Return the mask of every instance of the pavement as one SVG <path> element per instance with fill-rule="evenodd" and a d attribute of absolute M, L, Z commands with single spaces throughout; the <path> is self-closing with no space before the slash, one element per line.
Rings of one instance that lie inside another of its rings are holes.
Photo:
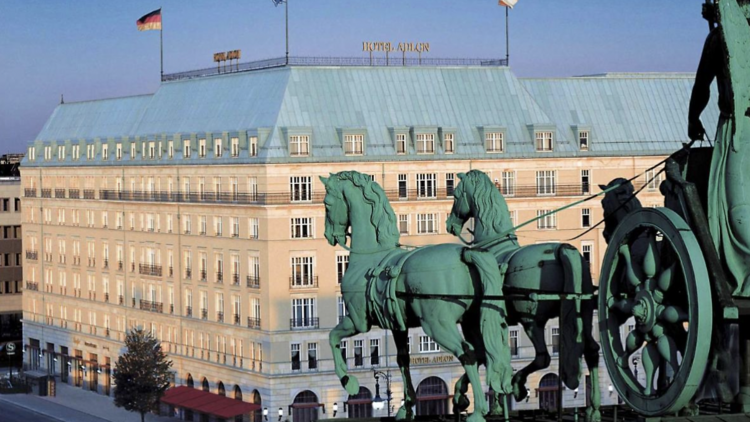
<path fill-rule="evenodd" d="M 53 420 L 65 422 L 140 422 L 140 415 L 135 412 L 130 412 L 115 406 L 112 398 L 63 383 L 58 382 L 56 386 L 57 397 L 42 397 L 31 394 L 16 394 L 0 395 L 0 404 L 6 403 L 20 407 Z M 145 420 L 149 422 L 172 422 L 179 421 L 179 419 L 168 417 L 162 417 L 152 414 L 146 414 Z"/>

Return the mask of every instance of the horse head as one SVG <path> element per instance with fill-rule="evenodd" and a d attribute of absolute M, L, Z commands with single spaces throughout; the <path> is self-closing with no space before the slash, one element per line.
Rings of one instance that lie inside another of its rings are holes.
<path fill-rule="evenodd" d="M 469 218 L 475 218 L 475 240 L 487 236 L 491 237 L 503 233 L 508 234 L 512 231 L 513 227 L 507 205 L 495 184 L 491 180 L 484 172 L 477 170 L 472 170 L 467 173 L 457 174 L 460 180 L 453 193 L 454 201 L 451 213 L 446 222 L 447 231 L 455 235 L 460 234 L 462 227 Z"/>
<path fill-rule="evenodd" d="M 330 174 L 330 178 L 320 177 L 321 182 L 325 185 L 326 194 L 323 202 L 326 210 L 325 219 L 325 228 L 324 235 L 328 242 L 333 246 L 337 244 L 346 245 L 346 234 L 349 227 L 349 214 L 348 205 L 344 198 L 343 184 L 340 180 L 337 174 Z"/>
<path fill-rule="evenodd" d="M 606 190 L 618 185 L 620 186 L 606 193 L 601 201 L 604 213 L 605 227 L 603 233 L 606 242 L 608 242 L 617 227 L 627 214 L 636 209 L 642 208 L 640 201 L 635 197 L 634 188 L 631 182 L 623 178 L 617 178 L 605 185 L 598 185 L 602 190 Z"/>
<path fill-rule="evenodd" d="M 472 217 L 471 213 L 472 211 L 469 202 L 469 196 L 471 195 L 466 193 L 467 188 L 470 189 L 468 186 L 471 182 L 464 182 L 466 175 L 465 173 L 458 173 L 459 182 L 453 192 L 454 202 L 450 213 L 446 221 L 446 228 L 448 233 L 458 236 L 467 220 Z"/>

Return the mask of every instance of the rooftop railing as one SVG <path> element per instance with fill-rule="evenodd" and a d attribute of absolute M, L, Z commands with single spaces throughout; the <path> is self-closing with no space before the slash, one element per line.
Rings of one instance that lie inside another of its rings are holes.
<path fill-rule="evenodd" d="M 408 67 L 419 66 L 427 67 L 442 66 L 507 66 L 507 59 L 440 58 L 406 57 L 395 52 L 392 56 L 386 57 L 291 57 L 287 58 L 281 57 L 234 64 L 222 67 L 213 67 L 162 75 L 162 81 L 172 81 L 243 72 L 288 66 L 348 66 Z"/>

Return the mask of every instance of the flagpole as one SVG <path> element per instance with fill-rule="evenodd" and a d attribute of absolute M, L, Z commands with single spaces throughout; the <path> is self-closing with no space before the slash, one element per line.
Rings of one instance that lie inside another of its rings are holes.
<path fill-rule="evenodd" d="M 286 65 L 290 64 L 289 63 L 289 39 L 288 18 L 288 1 L 290 0 L 287 0 L 283 3 L 285 3 L 285 16 L 286 38 Z"/>
<path fill-rule="evenodd" d="M 161 26 L 160 31 L 160 82 L 163 81 L 164 72 L 163 69 L 164 69 L 163 64 L 163 13 L 161 13 L 161 6 L 160 9 Z"/>
<path fill-rule="evenodd" d="M 509 66 L 509 12 L 508 7 L 505 7 L 505 11 L 506 41 L 506 66 Z"/>

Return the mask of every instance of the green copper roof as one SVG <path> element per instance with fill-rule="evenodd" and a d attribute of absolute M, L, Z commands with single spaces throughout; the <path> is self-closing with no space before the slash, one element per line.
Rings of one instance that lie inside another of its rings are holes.
<path fill-rule="evenodd" d="M 97 147 L 97 159 L 72 161 L 68 152 L 64 162 L 44 161 L 40 149 L 35 162 L 24 161 L 25 166 L 92 165 L 115 165 L 228 163 L 229 155 L 213 158 L 211 139 L 222 136 L 227 148 L 227 136 L 259 136 L 258 157 L 249 157 L 244 142 L 242 154 L 232 162 L 248 163 L 487 158 L 526 158 L 544 156 L 609 155 L 651 155 L 668 153 L 686 141 L 686 114 L 693 76 L 677 74 L 615 74 L 559 79 L 518 79 L 507 67 L 290 67 L 166 82 L 152 95 L 63 104 L 57 107 L 33 144 L 39 147 L 50 144 L 134 140 L 175 140 L 175 158 L 142 159 L 139 146 L 137 158 L 130 160 L 128 147 L 122 146 L 127 160 L 102 162 Z M 207 138 L 209 154 L 204 158 L 182 159 L 181 139 Z M 288 138 L 296 134 L 310 135 L 311 151 L 309 157 L 289 157 Z M 365 134 L 365 156 L 345 156 L 342 145 L 345 134 Z M 484 148 L 484 131 L 504 132 L 505 153 L 488 155 Z M 415 155 L 414 139 L 418 133 L 434 133 L 436 140 L 436 154 Z M 554 151 L 541 153 L 535 151 L 534 130 L 554 131 Z M 411 145 L 406 155 L 395 155 L 395 133 L 406 133 Z M 578 151 L 577 129 L 591 131 L 590 151 Z M 443 154 L 442 137 L 446 132 L 455 134 L 455 155 Z M 715 126 L 717 111 L 714 105 L 707 110 L 706 127 Z"/>

